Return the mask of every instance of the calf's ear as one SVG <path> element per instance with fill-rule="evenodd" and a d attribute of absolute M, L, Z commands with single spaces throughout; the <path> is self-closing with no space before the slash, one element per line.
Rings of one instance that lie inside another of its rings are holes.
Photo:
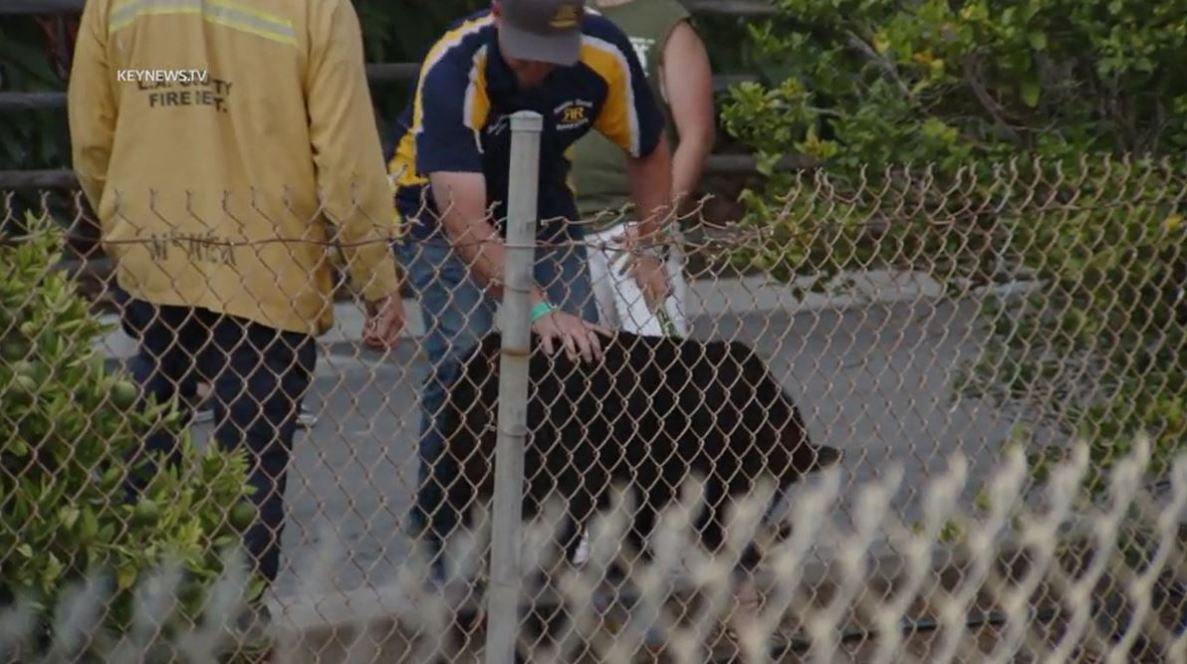
<path fill-rule="evenodd" d="M 784 428 L 781 435 L 781 441 L 783 449 L 787 450 L 790 457 L 791 473 L 802 475 L 825 469 L 839 463 L 843 458 L 843 450 L 829 446 L 818 446 L 811 443 L 803 429 L 795 424 Z"/>
<path fill-rule="evenodd" d="M 814 447 L 811 448 L 815 455 L 815 463 L 812 470 L 820 470 L 828 468 L 839 463 L 843 460 L 844 454 L 842 450 L 829 446 L 824 446 Z"/>

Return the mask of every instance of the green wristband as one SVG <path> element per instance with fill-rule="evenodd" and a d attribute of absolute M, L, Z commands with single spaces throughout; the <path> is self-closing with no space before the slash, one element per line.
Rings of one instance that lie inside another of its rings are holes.
<path fill-rule="evenodd" d="M 530 313 L 530 319 L 532 323 L 536 322 L 539 318 L 552 312 L 557 307 L 546 301 L 542 301 L 533 306 Z"/>

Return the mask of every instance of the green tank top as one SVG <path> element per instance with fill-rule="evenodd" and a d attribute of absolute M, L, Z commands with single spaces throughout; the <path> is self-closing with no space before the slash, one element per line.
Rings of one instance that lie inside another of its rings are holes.
<path fill-rule="evenodd" d="M 588 232 L 596 232 L 624 220 L 623 215 L 633 208 L 625 157 L 621 149 L 597 131 L 591 131 L 574 145 L 570 153 L 572 168 L 570 181 L 575 193 L 578 210 Z M 662 50 L 671 32 L 681 21 L 689 19 L 689 12 L 678 0 L 632 0 L 620 5 L 609 7 L 597 7 L 591 2 L 591 7 L 608 18 L 624 31 L 634 46 L 665 119 L 665 131 L 669 152 L 674 148 L 677 137 L 670 110 L 662 95 L 659 73 L 662 65 Z"/>

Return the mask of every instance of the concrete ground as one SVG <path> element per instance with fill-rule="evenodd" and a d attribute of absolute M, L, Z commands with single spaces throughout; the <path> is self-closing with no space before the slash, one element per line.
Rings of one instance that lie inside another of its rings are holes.
<path fill-rule="evenodd" d="M 949 455 L 960 450 L 971 459 L 970 477 L 986 477 L 997 443 L 1012 423 L 985 403 L 949 400 L 957 361 L 975 357 L 985 337 L 973 327 L 976 299 L 943 299 L 934 284 L 883 274 L 869 276 L 857 286 L 859 296 L 792 298 L 786 287 L 749 279 L 694 284 L 690 305 L 695 337 L 743 340 L 753 344 L 802 409 L 814 440 L 844 449 L 846 481 L 852 486 L 864 483 L 898 464 L 904 471 L 903 487 L 895 497 L 896 509 L 908 523 L 919 516 L 919 492 L 931 476 L 947 467 Z M 382 354 L 365 349 L 357 341 L 362 319 L 352 306 L 340 305 L 337 328 L 323 339 L 316 377 L 307 405 L 321 417 L 314 429 L 298 432 L 287 495 L 290 516 L 283 540 L 288 563 L 276 590 L 282 598 L 310 592 L 331 593 L 389 584 L 408 549 L 400 527 L 409 505 L 416 469 L 415 439 L 417 386 L 427 366 L 418 354 L 419 312 L 410 301 L 407 336 L 396 350 Z M 343 558 L 334 567 L 336 588 L 302 589 L 294 569 L 304 569 L 326 532 L 343 546 Z M 127 356 L 131 342 L 116 332 L 105 343 L 113 357 Z M 836 517 L 847 522 L 857 495 L 848 491 Z M 209 434 L 209 425 L 196 427 L 200 441 Z"/>

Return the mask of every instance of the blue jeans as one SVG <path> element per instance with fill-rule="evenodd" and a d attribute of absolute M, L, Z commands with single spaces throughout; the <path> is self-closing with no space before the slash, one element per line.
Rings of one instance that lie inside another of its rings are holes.
<path fill-rule="evenodd" d="M 145 396 L 155 396 L 158 403 L 194 390 L 194 383 L 201 377 L 211 381 L 214 396 L 215 440 L 224 451 L 245 448 L 248 454 L 248 483 L 256 489 L 251 498 L 257 510 L 256 519 L 243 536 L 250 562 L 269 585 L 276 579 L 279 569 L 281 535 L 284 524 L 284 493 L 299 404 L 311 381 L 316 363 L 316 344 L 312 336 L 277 330 L 262 324 L 198 308 L 163 306 L 124 297 L 122 320 L 125 331 L 140 341 L 137 354 L 130 360 L 129 370 Z M 173 465 L 181 460 L 177 438 L 163 431 L 147 435 L 141 449 L 164 455 L 166 464 Z M 129 499 L 133 499 L 145 488 L 155 470 L 150 463 L 147 475 L 133 475 L 126 486 Z M 190 412 L 182 407 L 183 425 L 188 423 Z M 140 457 L 140 450 L 135 450 L 132 458 Z"/>
<path fill-rule="evenodd" d="M 445 444 L 435 422 L 443 404 L 445 389 L 458 361 L 493 327 L 496 303 L 485 294 L 443 236 L 438 235 L 426 240 L 406 239 L 395 247 L 397 257 L 406 270 L 422 311 L 425 334 L 421 344 L 430 365 L 423 387 L 420 407 L 418 492 L 410 516 L 411 536 L 422 538 L 432 557 L 432 573 L 440 581 L 444 570 L 440 554 L 444 539 L 457 524 L 459 516 L 443 506 L 445 489 L 458 473 L 450 455 L 441 455 Z M 563 310 L 597 323 L 597 308 L 587 268 L 587 259 L 584 246 L 577 242 L 537 246 L 534 279 L 551 302 Z"/>

